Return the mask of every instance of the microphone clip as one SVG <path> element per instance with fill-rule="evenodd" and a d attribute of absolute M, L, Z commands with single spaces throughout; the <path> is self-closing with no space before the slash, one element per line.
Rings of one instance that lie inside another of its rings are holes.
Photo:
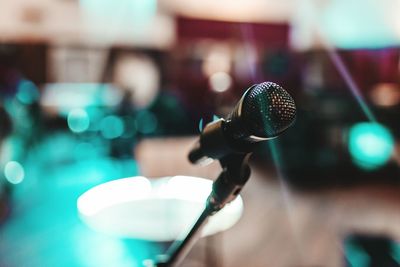
<path fill-rule="evenodd" d="M 212 214 L 214 214 L 223 208 L 226 204 L 231 202 L 238 196 L 246 182 L 247 182 L 250 176 L 251 171 L 248 162 L 251 153 L 233 153 L 224 157 L 219 160 L 222 168 L 223 169 L 217 179 L 213 182 L 212 191 L 207 199 L 206 208 L 209 209 Z"/>

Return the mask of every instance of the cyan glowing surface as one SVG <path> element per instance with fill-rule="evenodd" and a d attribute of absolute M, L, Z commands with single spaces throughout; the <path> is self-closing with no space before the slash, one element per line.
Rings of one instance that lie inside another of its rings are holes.
<path fill-rule="evenodd" d="M 127 160 L 120 160 L 109 158 L 104 150 L 98 147 L 107 145 L 98 142 L 97 138 L 91 138 L 84 142 L 75 135 L 67 132 L 49 135 L 29 150 L 22 150 L 23 153 L 13 153 L 7 156 L 8 161 L 15 161 L 14 158 L 24 156 L 24 161 L 17 160 L 23 167 L 25 180 L 13 188 L 11 197 L 12 211 L 8 219 L 0 228 L 0 266 L 7 266 L 14 267 L 27 265 L 32 266 L 79 266 L 84 267 L 97 266 L 101 267 L 110 266 L 141 266 L 141 261 L 162 252 L 161 248 L 147 242 L 135 240 L 126 240 L 108 236 L 91 230 L 80 221 L 77 214 L 76 205 L 77 198 L 84 192 L 94 186 L 116 178 L 138 175 L 137 163 L 133 159 Z M 15 177 L 21 177 L 21 170 L 16 163 L 8 164 L 7 172 L 14 173 Z M 22 145 L 14 138 L 7 143 L 12 149 Z"/>

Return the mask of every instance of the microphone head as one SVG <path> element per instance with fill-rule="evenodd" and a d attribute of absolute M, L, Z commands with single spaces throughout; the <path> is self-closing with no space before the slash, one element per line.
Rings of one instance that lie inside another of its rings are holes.
<path fill-rule="evenodd" d="M 296 109 L 294 101 L 290 95 L 280 86 L 272 82 L 264 82 L 264 83 L 253 85 L 246 91 L 236 106 L 226 119 L 220 119 L 207 124 L 202 133 L 199 141 L 195 148 L 193 148 L 189 154 L 189 159 L 192 163 L 196 163 L 200 162 L 204 159 L 221 159 L 233 153 L 248 153 L 254 150 L 256 143 L 276 137 L 284 131 L 294 123 L 296 115 Z"/>
<path fill-rule="evenodd" d="M 279 85 L 272 82 L 264 82 L 253 86 L 248 89 L 243 96 L 231 118 L 235 117 L 240 121 L 242 126 L 248 134 L 250 139 L 269 139 L 277 136 L 291 126 L 295 120 L 296 114 L 296 107 L 293 99 L 286 90 L 285 90 Z"/>

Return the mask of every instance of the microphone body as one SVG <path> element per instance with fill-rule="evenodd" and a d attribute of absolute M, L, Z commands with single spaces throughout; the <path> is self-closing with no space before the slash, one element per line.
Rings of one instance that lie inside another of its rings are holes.
<path fill-rule="evenodd" d="M 252 151 L 256 143 L 277 137 L 280 134 L 288 128 L 295 121 L 296 108 L 293 99 L 283 88 L 276 84 L 271 82 L 266 82 L 254 85 L 247 89 L 242 97 L 226 120 L 222 119 L 207 124 L 202 132 L 198 141 L 194 147 L 189 153 L 188 157 L 190 162 L 195 164 L 200 163 L 207 163 L 215 159 L 220 159 L 227 155 L 234 153 L 248 153 Z"/>
<path fill-rule="evenodd" d="M 251 152 L 254 143 L 250 141 L 248 142 L 244 142 L 240 140 L 236 140 L 232 138 L 230 127 L 230 122 L 224 119 L 220 119 L 207 124 L 202 133 L 198 141 L 193 148 L 189 153 L 189 158 L 190 162 L 196 164 L 201 163 L 205 164 L 215 159 L 220 159 L 228 154 L 240 152 Z"/>

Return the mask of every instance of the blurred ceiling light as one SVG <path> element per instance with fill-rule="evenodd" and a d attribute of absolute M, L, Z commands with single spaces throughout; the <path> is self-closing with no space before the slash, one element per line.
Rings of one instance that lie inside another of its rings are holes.
<path fill-rule="evenodd" d="M 131 25 L 139 26 L 147 23 L 155 16 L 157 8 L 157 0 L 120 0 L 116 1 L 112 0 L 80 0 L 80 4 L 84 10 L 88 14 L 101 19 L 107 19 L 111 23 L 123 23 L 130 22 Z M 140 29 L 140 27 L 135 27 L 133 28 Z"/>
<path fill-rule="evenodd" d="M 340 47 L 348 48 L 369 47 L 383 47 L 395 44 L 399 44 L 400 40 L 396 37 L 394 28 L 389 16 L 392 14 L 389 9 L 389 5 L 392 0 L 377 1 L 369 0 L 368 1 L 362 0 L 353 1 L 339 0 L 332 1 L 322 14 L 322 30 L 327 33 L 328 39 L 336 44 Z"/>
<path fill-rule="evenodd" d="M 230 75 L 224 72 L 219 72 L 212 74 L 209 79 L 210 86 L 213 91 L 220 93 L 224 92 L 228 90 L 232 84 L 232 79 Z"/>
<path fill-rule="evenodd" d="M 383 0 L 379 1 L 371 0 L 355 0 L 351 1 L 343 0 L 317 1 L 303 0 L 299 0 L 294 8 L 295 12 L 292 18 L 292 25 L 291 40 L 292 46 L 298 49 L 309 49 L 321 46 L 327 42 L 331 45 L 342 48 L 375 48 L 386 47 L 400 44 L 400 16 L 398 16 L 398 12 L 400 5 L 398 0 Z"/>
<path fill-rule="evenodd" d="M 122 55 L 117 61 L 114 73 L 114 81 L 117 86 L 123 89 L 131 92 L 133 104 L 140 108 L 148 106 L 154 100 L 158 93 L 159 89 L 160 73 L 155 63 L 150 57 L 143 55 Z"/>
<path fill-rule="evenodd" d="M 221 0 L 217 1 L 213 0 L 205 0 L 201 1 L 191 0 L 159 0 L 159 4 L 161 8 L 182 16 L 216 20 L 240 22 L 288 22 L 293 10 L 293 1 L 258 0 L 247 1 L 245 0 Z"/>
<path fill-rule="evenodd" d="M 214 44 L 209 50 L 203 62 L 202 69 L 203 73 L 208 77 L 217 72 L 224 72 L 229 73 L 231 68 L 231 53 L 230 49 L 228 45 L 220 44 Z"/>
<path fill-rule="evenodd" d="M 136 45 L 146 47 L 165 48 L 173 45 L 175 38 L 175 23 L 173 18 L 168 14 L 158 12 L 158 0 L 80 0 L 80 4 L 83 22 L 83 30 L 92 42 L 110 44 Z"/>
<path fill-rule="evenodd" d="M 400 102 L 400 88 L 398 84 L 394 83 L 379 83 L 372 89 L 369 95 L 371 100 L 375 105 L 384 107 L 388 107 L 398 105 Z"/>
<path fill-rule="evenodd" d="M 27 41 L 48 42 L 52 44 L 62 44 L 79 45 L 109 46 L 134 45 L 163 49 L 170 48 L 175 42 L 175 22 L 170 13 L 158 12 L 158 0 L 68 0 L 64 1 L 46 0 L 0 0 L 0 34 L 2 41 L 13 42 L 23 42 Z"/>

